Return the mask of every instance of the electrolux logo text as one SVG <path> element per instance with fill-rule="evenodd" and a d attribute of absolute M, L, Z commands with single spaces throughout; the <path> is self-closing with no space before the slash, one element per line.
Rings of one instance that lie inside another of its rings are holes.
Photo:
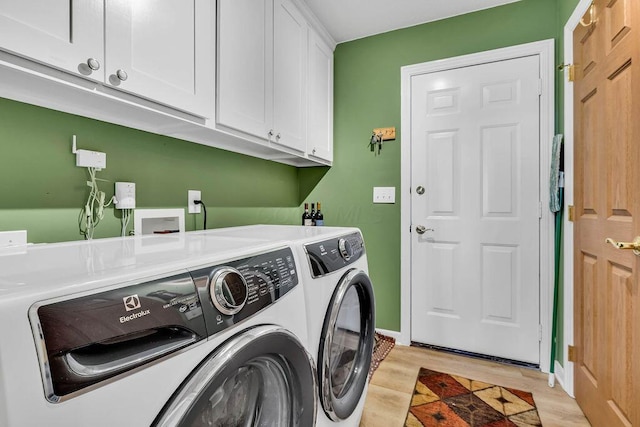
<path fill-rule="evenodd" d="M 141 303 L 139 298 L 137 294 L 123 297 L 123 303 L 126 311 L 132 311 L 141 308 Z M 125 323 L 145 316 L 150 314 L 150 310 L 148 309 L 146 310 L 142 310 L 136 313 L 126 316 L 121 316 L 119 319 L 120 323 Z"/>

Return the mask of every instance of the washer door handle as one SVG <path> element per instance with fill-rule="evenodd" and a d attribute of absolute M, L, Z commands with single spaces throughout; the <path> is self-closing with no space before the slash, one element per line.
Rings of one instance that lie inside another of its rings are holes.
<path fill-rule="evenodd" d="M 104 362 L 105 359 L 109 359 L 109 351 L 83 352 L 82 349 L 66 353 L 64 357 L 71 371 L 80 377 L 100 379 L 143 364 L 184 347 L 197 341 L 197 336 L 193 332 L 179 331 L 177 338 L 175 328 L 171 328 L 164 337 L 157 337 L 158 333 L 150 335 L 155 338 L 155 343 L 148 337 L 139 338 L 131 341 L 131 350 L 125 355 L 114 356 L 112 360 Z M 110 346 L 100 346 L 103 349 Z"/>

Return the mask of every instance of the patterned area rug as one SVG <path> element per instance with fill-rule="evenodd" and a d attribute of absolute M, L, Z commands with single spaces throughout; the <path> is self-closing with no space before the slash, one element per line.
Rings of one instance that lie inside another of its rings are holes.
<path fill-rule="evenodd" d="M 421 368 L 419 372 L 411 403 L 405 423 L 405 427 L 521 427 L 542 426 L 540 421 L 532 394 L 524 391 L 494 385 L 457 376 Z"/>
<path fill-rule="evenodd" d="M 369 371 L 369 379 L 370 381 L 374 372 L 382 361 L 389 353 L 395 345 L 395 339 L 391 337 L 375 332 L 375 340 L 372 359 Z"/>

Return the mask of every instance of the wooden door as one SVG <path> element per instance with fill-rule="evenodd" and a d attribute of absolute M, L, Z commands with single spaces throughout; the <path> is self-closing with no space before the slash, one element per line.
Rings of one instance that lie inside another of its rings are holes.
<path fill-rule="evenodd" d="M 77 74 L 101 81 L 104 75 L 103 36 L 103 1 L 69 0 L 0 0 L 0 48 L 7 51 Z M 91 65 L 94 69 L 89 68 L 88 62 L 92 58 Z"/>
<path fill-rule="evenodd" d="M 209 0 L 111 0 L 106 2 L 106 50 L 106 82 L 116 88 L 204 117 L 213 118 L 215 105 L 214 88 L 215 28 L 212 24 L 215 20 L 215 5 Z"/>
<path fill-rule="evenodd" d="M 539 339 L 539 255 L 540 203 L 539 194 L 540 110 L 539 92 L 540 74 L 539 55 L 518 58 L 414 76 L 411 81 L 411 219 L 412 223 L 411 272 L 411 335 L 413 341 L 538 364 L 540 360 Z M 419 225 L 427 229 L 421 235 Z"/>
<path fill-rule="evenodd" d="M 640 259 L 629 250 L 621 250 L 605 242 L 606 238 L 627 242 L 640 235 L 640 175 L 637 171 L 640 164 L 640 43 L 640 3 L 636 0 L 595 0 L 592 13 L 588 12 L 574 33 L 574 60 L 576 67 L 574 98 L 575 128 L 575 284 L 575 343 L 577 359 L 574 366 L 576 400 L 595 427 L 640 426 L 640 304 L 638 271 Z"/>

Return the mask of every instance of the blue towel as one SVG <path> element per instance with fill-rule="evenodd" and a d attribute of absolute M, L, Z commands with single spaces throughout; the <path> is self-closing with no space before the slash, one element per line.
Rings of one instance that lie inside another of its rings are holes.
<path fill-rule="evenodd" d="M 561 203 L 559 193 L 559 187 L 564 185 L 560 178 L 560 163 L 561 147 L 563 139 L 562 133 L 554 136 L 553 140 L 550 179 L 549 189 L 550 191 L 550 196 L 549 207 L 551 212 L 557 212 L 561 210 Z"/>

